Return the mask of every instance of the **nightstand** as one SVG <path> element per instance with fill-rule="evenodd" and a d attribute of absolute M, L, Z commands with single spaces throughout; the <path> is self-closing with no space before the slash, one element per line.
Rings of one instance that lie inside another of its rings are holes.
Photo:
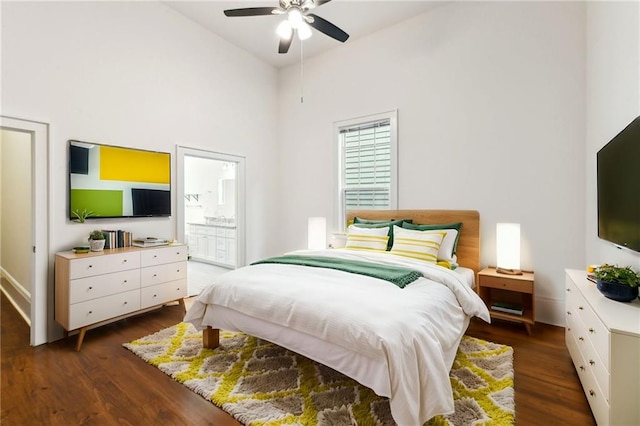
<path fill-rule="evenodd" d="M 535 306 L 534 283 L 534 276 L 533 272 L 523 272 L 522 275 L 512 275 L 497 273 L 495 268 L 486 268 L 478 273 L 477 286 L 478 293 L 489 309 L 491 318 L 506 320 L 524 324 L 529 335 L 531 334 L 531 325 L 535 325 Z M 520 315 L 519 309 L 523 310 Z"/>

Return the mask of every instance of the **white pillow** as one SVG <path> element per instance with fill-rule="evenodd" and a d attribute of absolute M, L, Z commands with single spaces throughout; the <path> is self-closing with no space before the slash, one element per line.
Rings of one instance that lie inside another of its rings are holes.
<path fill-rule="evenodd" d="M 458 234 L 458 230 L 454 229 L 441 229 L 439 230 L 426 230 L 422 231 L 416 230 L 417 232 L 430 233 L 440 233 L 444 232 L 445 234 L 438 251 L 438 260 L 446 261 L 455 263 L 457 259 L 453 252 L 455 242 Z"/>
<path fill-rule="evenodd" d="M 347 239 L 345 247 L 347 249 L 375 251 L 386 251 L 388 239 L 389 227 L 373 228 L 361 228 L 351 224 L 348 229 Z"/>
<path fill-rule="evenodd" d="M 432 263 L 436 263 L 438 259 L 438 254 L 441 243 L 446 234 L 443 230 L 436 230 L 427 232 L 423 231 L 405 229 L 394 225 L 394 242 L 390 252 L 393 254 L 417 259 Z"/>

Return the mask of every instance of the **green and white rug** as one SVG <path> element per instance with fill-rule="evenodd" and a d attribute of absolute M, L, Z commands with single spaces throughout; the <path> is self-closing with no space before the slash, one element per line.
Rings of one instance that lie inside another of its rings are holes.
<path fill-rule="evenodd" d="M 202 349 L 202 334 L 189 324 L 182 323 L 123 345 L 137 355 L 198 394 L 209 400 L 244 424 L 269 426 L 284 425 L 309 425 L 330 426 L 353 425 L 394 425 L 387 400 L 351 379 L 327 367 L 271 343 L 240 333 L 220 331 L 220 347 L 214 350 Z M 447 416 L 435 416 L 426 425 L 514 425 L 513 352 L 511 347 L 464 336 L 449 377 L 454 390 L 455 413 Z"/>

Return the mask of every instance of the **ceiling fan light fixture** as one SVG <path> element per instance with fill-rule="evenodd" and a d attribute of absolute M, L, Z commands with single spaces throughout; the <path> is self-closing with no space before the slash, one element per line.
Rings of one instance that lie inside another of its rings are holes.
<path fill-rule="evenodd" d="M 283 20 L 278 26 L 276 30 L 277 33 L 280 38 L 284 40 L 287 40 L 291 38 L 293 34 L 293 29 L 291 25 L 288 20 Z"/>
<path fill-rule="evenodd" d="M 301 11 L 298 7 L 294 6 L 293 6 L 289 9 L 288 14 L 288 21 L 293 29 L 298 29 L 299 27 L 303 22 L 303 15 Z"/>
<path fill-rule="evenodd" d="M 303 22 L 304 23 L 301 23 L 297 29 L 298 38 L 301 40 L 306 40 L 311 37 L 312 33 L 310 26 Z"/>

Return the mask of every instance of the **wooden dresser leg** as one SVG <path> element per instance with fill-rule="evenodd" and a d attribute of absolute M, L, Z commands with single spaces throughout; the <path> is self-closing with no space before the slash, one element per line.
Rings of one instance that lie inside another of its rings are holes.
<path fill-rule="evenodd" d="M 183 298 L 182 298 L 178 300 L 179 305 L 183 308 L 183 310 L 185 313 L 186 315 L 186 311 L 187 311 L 185 303 Z"/>
<path fill-rule="evenodd" d="M 527 323 L 523 324 L 525 325 L 526 330 L 529 336 L 530 334 L 531 336 L 531 325 Z"/>
<path fill-rule="evenodd" d="M 88 327 L 84 326 L 86 327 L 82 327 L 79 331 L 76 347 L 76 351 L 80 351 L 81 346 L 83 342 L 86 332 Z"/>
<path fill-rule="evenodd" d="M 215 329 L 208 327 L 203 330 L 203 347 L 209 349 L 216 349 L 219 345 L 219 329 Z"/>

